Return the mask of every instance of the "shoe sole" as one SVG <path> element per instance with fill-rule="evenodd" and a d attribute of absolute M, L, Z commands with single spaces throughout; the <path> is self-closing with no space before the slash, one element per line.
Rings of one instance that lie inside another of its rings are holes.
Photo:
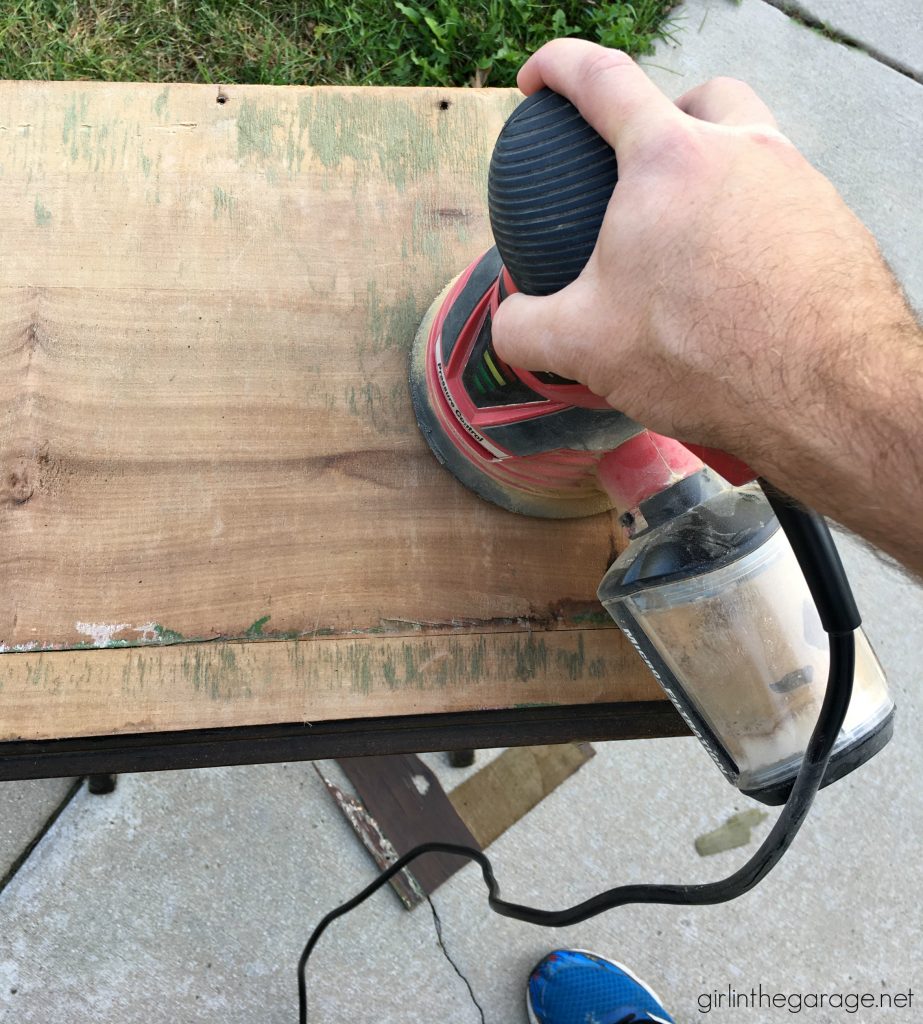
<path fill-rule="evenodd" d="M 574 948 L 569 951 L 584 954 L 612 964 L 622 971 L 642 988 L 658 1003 L 662 1006 L 662 1001 L 657 993 L 646 982 L 641 979 L 629 968 L 620 962 L 585 949 L 579 948 Z M 541 1024 L 534 1012 L 531 1001 L 531 995 L 527 984 L 526 995 L 526 1006 L 529 1024 Z M 667 1020 L 648 1013 L 649 1019 L 656 1024 L 671 1024 Z"/>

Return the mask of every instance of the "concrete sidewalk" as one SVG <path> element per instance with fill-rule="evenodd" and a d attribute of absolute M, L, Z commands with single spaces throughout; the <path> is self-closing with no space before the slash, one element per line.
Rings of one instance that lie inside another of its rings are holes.
<path fill-rule="evenodd" d="M 923 830 L 923 803 L 916 783 L 923 773 L 923 591 L 855 541 L 840 543 L 870 636 L 890 677 L 899 712 L 896 739 L 871 764 L 822 794 L 806 827 L 784 862 L 754 893 L 717 909 L 626 908 L 557 934 L 502 919 L 488 912 L 478 871 L 466 867 L 432 901 L 442 923 L 444 949 L 428 906 L 407 914 L 388 891 L 332 927 L 319 946 L 308 978 L 313 1021 L 524 1024 L 523 985 L 529 966 L 553 945 L 580 945 L 624 960 L 655 986 L 678 1021 L 723 1024 L 792 1021 L 788 1010 L 706 1010 L 706 995 L 726 989 L 805 993 L 923 991 L 923 916 L 919 848 Z M 295 963 L 308 933 L 322 915 L 371 879 L 374 869 L 308 764 L 127 775 L 111 797 L 75 796 L 0 894 L 0 1023 L 275 1024 L 296 1019 Z M 836 184 L 874 232 L 918 309 L 923 309 L 923 207 L 923 86 L 911 76 L 923 61 L 923 28 L 916 0 L 888 0 L 887 5 L 838 5 L 838 31 L 866 44 L 871 53 L 842 44 L 762 1 L 691 0 L 679 10 L 678 47 L 664 46 L 648 62 L 650 73 L 673 96 L 718 73 L 749 79 L 776 112 L 783 129 Z M 551 907 L 565 906 L 621 881 L 700 881 L 722 876 L 742 862 L 770 825 L 757 827 L 750 847 L 701 860 L 692 841 L 751 803 L 729 788 L 695 740 L 680 739 L 598 745 L 598 755 L 490 848 L 505 897 Z M 0 790 L 0 854 L 14 864 L 45 817 L 68 787 L 61 784 L 4 784 Z M 805 1010 L 801 1017 L 813 1024 L 909 1024 L 920 1016 L 912 1010 Z M 837 0 L 805 0 L 801 7 L 820 22 Z M 15 802 L 26 812 L 19 826 L 5 810 Z"/>

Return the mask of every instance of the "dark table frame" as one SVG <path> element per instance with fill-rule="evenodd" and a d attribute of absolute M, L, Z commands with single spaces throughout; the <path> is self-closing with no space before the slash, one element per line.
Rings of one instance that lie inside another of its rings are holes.
<path fill-rule="evenodd" d="M 283 724 L 259 725 L 47 740 L 0 741 L 0 781 L 281 762 L 384 754 L 570 742 L 575 740 L 600 741 L 689 735 L 688 728 L 668 700 L 510 709 Z"/>

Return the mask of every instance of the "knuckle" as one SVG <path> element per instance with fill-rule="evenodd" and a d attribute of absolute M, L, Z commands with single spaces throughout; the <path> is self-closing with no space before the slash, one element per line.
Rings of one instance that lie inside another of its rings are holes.
<path fill-rule="evenodd" d="M 614 73 L 634 65 L 634 61 L 628 55 L 621 51 L 599 47 L 596 51 L 587 55 L 582 62 L 580 70 L 580 77 L 587 88 L 596 88 L 604 82 L 610 81 Z"/>
<path fill-rule="evenodd" d="M 719 96 L 725 99 L 731 98 L 751 100 L 759 98 L 750 85 L 738 78 L 729 78 L 725 74 L 706 83 L 706 90 L 714 96 Z"/>
<path fill-rule="evenodd" d="M 714 91 L 720 91 L 726 93 L 744 93 L 751 96 L 756 94 L 750 85 L 742 80 L 731 76 L 718 76 L 706 82 L 706 87 Z"/>

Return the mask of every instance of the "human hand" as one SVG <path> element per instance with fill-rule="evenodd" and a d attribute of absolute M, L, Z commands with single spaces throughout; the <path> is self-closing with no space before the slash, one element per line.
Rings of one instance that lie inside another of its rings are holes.
<path fill-rule="evenodd" d="M 857 339 L 875 337 L 909 316 L 904 301 L 871 236 L 830 184 L 779 131 L 771 112 L 749 87 L 731 79 L 714 79 L 672 103 L 625 54 L 569 38 L 546 44 L 520 70 L 519 85 L 528 95 L 545 85 L 569 98 L 616 151 L 620 176 L 592 257 L 577 281 L 550 297 L 513 295 L 501 304 L 492 328 L 497 353 L 512 365 L 551 371 L 582 382 L 622 411 L 660 433 L 723 448 L 765 471 L 780 448 L 786 452 L 804 432 L 828 432 L 836 426 L 823 422 L 824 395 L 848 382 Z"/>

